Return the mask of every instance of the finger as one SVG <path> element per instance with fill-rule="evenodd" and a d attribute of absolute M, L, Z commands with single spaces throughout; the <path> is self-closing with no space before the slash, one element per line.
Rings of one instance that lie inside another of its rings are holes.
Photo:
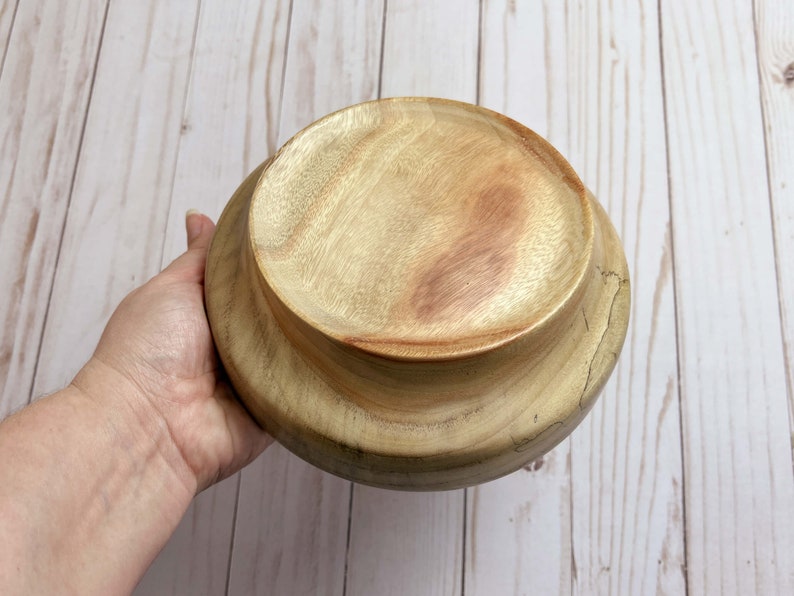
<path fill-rule="evenodd" d="M 204 270 L 209 246 L 216 226 L 209 217 L 191 209 L 187 212 L 185 221 L 188 246 L 187 251 L 174 260 L 164 271 L 172 276 L 176 275 L 180 280 L 195 283 L 203 283 Z"/>
<path fill-rule="evenodd" d="M 208 249 L 215 227 L 211 219 L 195 210 L 191 209 L 186 214 L 186 226 L 188 249 Z"/>

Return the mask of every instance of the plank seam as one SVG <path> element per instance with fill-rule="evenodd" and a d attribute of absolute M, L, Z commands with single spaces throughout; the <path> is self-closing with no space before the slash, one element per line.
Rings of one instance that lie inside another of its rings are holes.
<path fill-rule="evenodd" d="M 386 30 L 386 26 L 388 7 L 388 0 L 384 0 L 383 4 L 383 8 L 381 28 L 381 39 L 380 54 L 378 76 L 377 98 L 382 99 L 382 89 L 383 73 L 385 49 Z"/>
<path fill-rule="evenodd" d="M 225 584 L 225 595 L 229 595 L 231 575 L 231 569 L 233 557 L 236 530 L 236 526 L 242 477 L 242 471 L 236 472 L 237 479 L 232 519 L 229 551 Z"/>
<path fill-rule="evenodd" d="M 352 530 L 352 516 L 354 492 L 354 482 L 349 482 L 349 495 L 348 518 L 346 540 L 345 560 L 344 565 L 342 596 L 346 596 L 347 592 L 348 570 Z"/>
<path fill-rule="evenodd" d="M 467 550 L 467 523 L 468 501 L 468 488 L 463 488 L 463 512 L 462 535 L 462 548 L 461 581 L 461 596 L 465 596 L 466 586 Z"/>
<path fill-rule="evenodd" d="M 483 0 L 479 0 L 478 19 L 478 30 L 477 53 L 477 57 L 476 61 L 477 67 L 476 81 L 475 98 L 475 104 L 480 106 L 481 92 L 481 81 L 482 59 L 483 21 Z"/>
<path fill-rule="evenodd" d="M 785 371 L 791 370 L 791 362 L 785 338 L 783 301 L 779 260 L 777 220 L 773 198 L 770 162 L 770 149 L 767 128 L 771 126 L 764 101 L 764 87 L 761 74 L 760 51 L 757 11 L 757 0 L 752 0 L 752 12 L 753 28 L 756 56 L 756 70 L 758 85 L 758 97 L 762 118 L 762 127 L 765 155 L 765 166 L 767 186 L 767 195 L 770 212 L 776 284 L 778 300 L 778 316 L 780 325 L 782 349 Z M 791 375 L 785 374 L 785 380 L 789 405 L 794 399 L 794 389 L 791 385 Z M 794 436 L 794 422 L 789 415 L 789 433 Z"/>
<path fill-rule="evenodd" d="M 110 0 L 106 0 L 94 62 L 84 114 L 76 152 L 76 156 L 69 186 L 63 218 L 60 229 L 54 264 L 50 277 L 50 284 L 42 324 L 40 330 L 37 350 L 28 392 L 27 404 L 31 404 L 41 357 L 45 332 L 48 323 L 55 283 L 55 276 L 60 262 L 63 242 L 75 185 L 77 171 L 79 167 L 82 152 L 85 133 L 92 102 L 97 70 L 102 48 L 109 9 Z"/>
<path fill-rule="evenodd" d="M 569 447 L 567 455 L 567 463 L 566 461 L 568 483 L 569 527 L 570 561 L 570 585 L 569 594 L 574 594 L 577 580 L 576 551 L 574 547 L 574 501 L 571 463 L 572 459 L 571 455 L 573 447 L 572 442 L 569 437 L 566 441 Z"/>
<path fill-rule="evenodd" d="M 188 100 L 193 85 L 193 81 L 197 36 L 198 29 L 201 17 L 201 12 L 202 0 L 197 0 L 197 6 L 192 39 L 191 44 L 191 51 L 188 69 L 188 80 L 183 97 L 181 118 L 180 121 L 180 129 L 184 127 Z M 182 140 L 184 135 L 180 134 L 174 155 L 175 165 L 173 169 L 170 185 L 168 215 L 166 221 L 166 229 L 167 231 L 171 216 L 171 207 L 173 204 L 173 198 L 178 165 L 178 160 L 182 145 Z M 163 262 L 166 253 L 165 249 L 167 237 L 167 233 L 163 233 L 160 250 L 160 256 L 161 270 L 167 264 Z"/>
<path fill-rule="evenodd" d="M 286 28 L 284 56 L 282 66 L 278 112 L 278 119 L 276 123 L 276 146 L 273 150 L 278 151 L 281 125 L 283 118 L 283 108 L 284 92 L 289 52 L 292 27 L 294 0 L 290 0 Z"/>
<path fill-rule="evenodd" d="M 686 488 L 687 480 L 685 460 L 683 397 L 681 382 L 681 366 L 680 327 L 677 286 L 675 247 L 675 240 L 673 232 L 674 220 L 670 166 L 670 159 L 668 113 L 668 107 L 666 87 L 662 13 L 661 0 L 657 0 L 657 17 L 659 32 L 659 58 L 664 127 L 665 155 L 665 162 L 667 173 L 667 186 L 668 210 L 670 225 L 668 230 L 670 246 L 671 280 L 673 295 L 673 306 L 675 329 L 676 363 L 676 379 L 679 408 L 679 431 L 682 475 L 681 480 L 681 495 L 683 542 L 684 578 L 685 595 L 689 596 L 689 584 L 687 530 L 687 509 Z"/>
<path fill-rule="evenodd" d="M 19 5 L 19 0 L 14 4 L 14 9 L 11 18 L 11 22 L 9 26 L 8 34 L 0 63 L 0 79 L 2 79 L 2 74 L 4 69 L 5 63 L 6 58 L 10 44 L 11 37 L 14 29 L 17 14 Z"/>

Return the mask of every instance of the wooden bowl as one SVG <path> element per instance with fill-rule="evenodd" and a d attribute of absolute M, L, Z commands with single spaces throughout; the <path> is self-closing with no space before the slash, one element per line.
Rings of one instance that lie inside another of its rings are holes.
<path fill-rule="evenodd" d="M 220 357 L 239 396 L 255 419 L 282 444 L 316 466 L 351 480 L 382 487 L 412 490 L 451 489 L 479 483 L 509 473 L 546 452 L 568 435 L 588 411 L 613 368 L 624 341 L 629 317 L 630 290 L 624 253 L 608 217 L 565 160 L 545 140 L 518 123 L 489 110 L 453 101 L 424 98 L 399 98 L 364 103 L 331 114 L 302 130 L 243 182 L 221 216 L 210 251 L 205 281 L 207 312 Z"/>

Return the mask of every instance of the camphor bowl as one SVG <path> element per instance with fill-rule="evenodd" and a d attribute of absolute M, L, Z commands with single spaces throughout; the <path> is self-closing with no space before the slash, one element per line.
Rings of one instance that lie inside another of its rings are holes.
<path fill-rule="evenodd" d="M 441 490 L 473 485 L 510 473 L 551 449 L 574 429 L 591 407 L 615 365 L 627 331 L 630 300 L 629 278 L 623 248 L 606 214 L 562 156 L 544 139 L 507 117 L 473 105 L 432 98 L 393 98 L 356 105 L 326 116 L 297 134 L 240 185 L 221 216 L 209 253 L 205 285 L 207 312 L 219 355 L 240 400 L 264 429 L 297 455 L 327 471 L 361 483 L 403 490 Z"/>

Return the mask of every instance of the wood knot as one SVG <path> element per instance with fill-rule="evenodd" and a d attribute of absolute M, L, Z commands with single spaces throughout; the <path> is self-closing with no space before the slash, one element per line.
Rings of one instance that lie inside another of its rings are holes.
<path fill-rule="evenodd" d="M 537 459 L 524 465 L 523 468 L 526 471 L 530 472 L 534 472 L 539 470 L 543 467 L 544 463 L 544 459 L 542 456 Z"/>
<path fill-rule="evenodd" d="M 794 85 L 794 62 L 792 62 L 784 69 L 783 74 L 784 83 L 788 86 Z"/>

